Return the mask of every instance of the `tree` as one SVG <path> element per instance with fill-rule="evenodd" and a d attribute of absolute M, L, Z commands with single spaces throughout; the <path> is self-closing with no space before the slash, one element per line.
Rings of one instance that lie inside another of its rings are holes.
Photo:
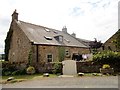
<path fill-rule="evenodd" d="M 97 49 L 101 47 L 102 45 L 101 41 L 97 41 L 96 37 L 95 40 L 90 42 L 90 45 L 89 46 L 93 49 Z"/>
<path fill-rule="evenodd" d="M 98 48 L 100 48 L 102 45 L 101 41 L 97 41 L 96 37 L 95 40 L 90 42 L 89 47 L 90 45 L 91 50 L 92 48 L 94 52 L 95 51 L 96 52 Z"/>

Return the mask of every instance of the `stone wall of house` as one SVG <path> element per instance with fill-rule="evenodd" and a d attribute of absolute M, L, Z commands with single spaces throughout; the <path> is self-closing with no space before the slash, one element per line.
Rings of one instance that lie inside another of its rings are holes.
<path fill-rule="evenodd" d="M 90 53 L 89 49 L 88 48 L 84 48 L 72 47 L 67 47 L 53 46 L 48 45 L 50 46 L 40 45 L 38 47 L 38 60 L 39 60 L 38 63 L 45 62 L 47 62 L 47 56 L 48 54 L 52 54 L 53 58 L 53 60 L 51 61 L 55 62 L 59 61 L 61 56 L 58 54 L 63 53 L 65 54 L 64 59 L 65 60 L 71 60 L 72 58 L 73 53 L 87 54 Z M 36 53 L 36 49 L 36 45 L 34 45 L 34 52 L 35 53 Z M 34 54 L 34 59 L 36 59 L 37 58 L 37 54 Z M 67 56 L 66 53 L 66 52 L 68 52 Z M 62 51 L 59 50 L 62 49 Z"/>
<path fill-rule="evenodd" d="M 67 47 L 57 46 L 43 45 L 33 45 L 33 62 L 36 68 L 37 68 L 39 72 L 45 72 L 47 67 L 48 67 L 48 64 L 50 64 L 49 67 L 50 65 L 49 69 L 50 68 L 52 63 L 59 62 L 61 62 L 60 58 L 61 59 L 62 58 L 64 60 L 71 60 L 72 58 L 73 53 L 87 54 L 90 53 L 89 49 L 88 48 L 84 48 L 72 47 Z M 48 54 L 52 54 L 53 60 L 52 58 L 52 62 L 48 63 L 47 56 Z M 67 55 L 63 55 L 63 53 L 66 54 L 65 52 L 68 51 L 68 54 Z M 38 56 L 37 54 L 38 52 Z"/>
<path fill-rule="evenodd" d="M 116 38 L 116 34 L 113 35 L 113 36 L 106 41 L 103 45 L 105 50 L 109 50 L 116 51 L 116 48 L 114 42 L 113 42 Z"/>
<path fill-rule="evenodd" d="M 28 61 L 28 56 L 31 46 L 29 40 L 24 33 L 16 23 L 15 21 L 11 23 L 13 24 L 11 25 L 12 27 L 10 28 L 14 30 L 13 31 L 11 43 L 10 47 L 8 60 L 11 62 L 23 62 L 27 63 Z"/>

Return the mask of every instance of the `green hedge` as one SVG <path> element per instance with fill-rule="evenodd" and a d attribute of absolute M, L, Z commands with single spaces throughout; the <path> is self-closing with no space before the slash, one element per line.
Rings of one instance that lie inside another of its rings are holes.
<path fill-rule="evenodd" d="M 101 65 L 105 64 L 109 64 L 110 66 L 114 67 L 116 71 L 120 71 L 120 52 L 107 51 L 104 51 L 100 52 L 96 53 L 98 54 L 93 55 L 93 62 Z"/>
<path fill-rule="evenodd" d="M 54 63 L 52 72 L 55 74 L 60 73 L 62 73 L 62 63 L 61 63 L 57 62 L 59 63 Z"/>
<path fill-rule="evenodd" d="M 11 63 L 7 61 L 0 62 L 2 63 L 2 74 L 3 76 L 16 75 L 22 75 L 26 74 L 26 68 L 22 69 L 18 69 L 17 66 L 19 66 L 19 63 L 15 64 L 17 63 Z"/>

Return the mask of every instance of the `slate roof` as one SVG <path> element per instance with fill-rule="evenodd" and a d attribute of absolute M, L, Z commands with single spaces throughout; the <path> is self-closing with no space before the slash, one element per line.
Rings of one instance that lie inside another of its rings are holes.
<path fill-rule="evenodd" d="M 90 47 L 90 43 L 94 41 L 83 39 L 77 38 L 80 42 L 84 44 L 85 46 Z"/>
<path fill-rule="evenodd" d="M 57 30 L 49 28 L 42 26 L 29 23 L 25 22 L 18 20 L 20 21 L 16 21 L 18 25 L 23 31 L 29 39 L 29 40 L 35 44 L 40 44 L 45 45 L 43 44 L 48 45 L 53 45 L 68 46 L 79 47 L 88 48 L 88 46 L 87 46 L 81 42 L 76 38 L 67 33 Z M 63 37 L 63 41 L 62 43 L 55 39 L 57 38 L 54 38 L 58 36 L 62 36 Z"/>

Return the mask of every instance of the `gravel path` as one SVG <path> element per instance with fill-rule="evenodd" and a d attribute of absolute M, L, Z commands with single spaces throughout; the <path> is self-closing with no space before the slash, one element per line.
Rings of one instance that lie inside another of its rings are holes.
<path fill-rule="evenodd" d="M 22 82 L 11 84 L 3 84 L 2 87 L 5 88 L 118 88 L 118 76 L 104 76 L 100 77 L 102 76 L 97 77 L 93 76 L 95 77 L 88 77 L 84 76 L 82 77 L 59 77 L 51 78 L 47 77 L 41 78 L 35 78 L 35 79 Z"/>

